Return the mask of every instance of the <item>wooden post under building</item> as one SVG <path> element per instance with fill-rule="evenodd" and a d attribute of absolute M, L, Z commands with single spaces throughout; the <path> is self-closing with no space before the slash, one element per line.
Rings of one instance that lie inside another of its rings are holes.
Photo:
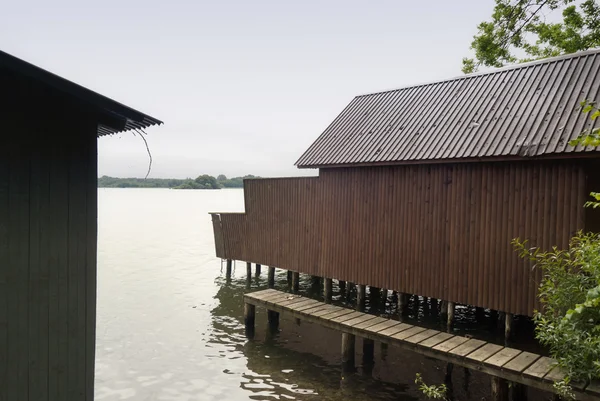
<path fill-rule="evenodd" d="M 299 276 L 299 272 L 294 271 L 292 274 L 292 289 L 294 293 L 297 293 L 299 290 L 299 281 L 300 277 Z"/>
<path fill-rule="evenodd" d="M 258 264 L 257 262 L 256 267 L 256 274 L 258 277 L 261 273 L 261 264 Z"/>
<path fill-rule="evenodd" d="M 332 284 L 332 279 L 330 278 L 324 278 L 324 299 L 326 303 L 331 303 L 332 299 L 332 289 L 333 291 Z"/>
<path fill-rule="evenodd" d="M 232 271 L 232 261 L 231 259 L 227 259 L 226 264 L 226 277 L 229 278 L 231 277 Z"/>
<path fill-rule="evenodd" d="M 270 288 L 274 287 L 275 279 L 275 267 L 269 266 L 268 269 L 268 287 Z"/>

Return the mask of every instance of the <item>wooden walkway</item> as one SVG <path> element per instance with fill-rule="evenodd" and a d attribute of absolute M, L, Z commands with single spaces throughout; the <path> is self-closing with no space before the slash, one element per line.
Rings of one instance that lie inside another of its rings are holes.
<path fill-rule="evenodd" d="M 254 306 L 264 306 L 270 311 L 277 312 L 346 333 L 400 347 L 426 356 L 445 361 L 507 380 L 553 392 L 553 382 L 564 378 L 553 359 L 532 353 L 479 340 L 408 324 L 356 311 L 352 309 L 335 306 L 304 297 L 271 289 L 261 291 L 247 294 L 243 297 L 247 308 L 252 308 L 250 325 L 254 325 Z M 578 399 L 600 400 L 600 384 L 592 383 L 586 387 L 582 385 L 575 387 Z"/>

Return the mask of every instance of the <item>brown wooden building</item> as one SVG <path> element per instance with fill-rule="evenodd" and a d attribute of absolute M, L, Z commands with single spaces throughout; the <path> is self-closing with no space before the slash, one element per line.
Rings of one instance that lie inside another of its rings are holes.
<path fill-rule="evenodd" d="M 537 306 L 536 289 L 540 273 L 518 257 L 510 243 L 514 237 L 528 238 L 532 245 L 566 247 L 570 237 L 580 229 L 600 230 L 600 211 L 582 208 L 590 190 L 600 190 L 600 151 L 569 146 L 569 141 L 590 126 L 591 120 L 580 112 L 580 100 L 600 98 L 600 51 L 589 51 L 484 73 L 356 97 L 297 161 L 299 168 L 320 168 L 319 177 L 245 180 L 245 214 L 213 214 L 216 251 L 220 258 L 248 261 L 331 278 L 529 316 Z"/>
<path fill-rule="evenodd" d="M 97 171 L 97 137 L 119 132 L 142 129 L 162 122 L 0 51 L 0 120 L 2 124 L 0 131 L 0 400 L 13 401 L 74 400 L 92 400 L 94 388 L 95 327 L 96 309 Z"/>

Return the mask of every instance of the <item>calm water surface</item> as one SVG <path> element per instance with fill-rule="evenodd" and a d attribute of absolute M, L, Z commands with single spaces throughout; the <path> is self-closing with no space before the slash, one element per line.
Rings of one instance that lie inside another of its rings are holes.
<path fill-rule="evenodd" d="M 272 334 L 267 328 L 265 311 L 257 307 L 256 338 L 252 341 L 246 341 L 242 320 L 244 292 L 266 288 L 266 271 L 247 284 L 245 264 L 239 263 L 231 280 L 226 280 L 220 259 L 215 257 L 210 211 L 243 211 L 243 190 L 183 191 L 160 189 L 99 189 L 98 301 L 96 376 L 96 399 L 105 401 L 132 400 L 414 400 L 423 399 L 413 382 L 415 373 L 420 371 L 429 383 L 443 383 L 446 364 L 391 347 L 384 349 L 376 343 L 375 366 L 370 368 L 357 367 L 356 372 L 342 373 L 340 365 L 340 333 L 304 322 L 282 319 L 279 333 Z M 453 372 L 453 392 L 456 400 L 480 400 L 489 395 L 489 377 L 475 372 L 469 373 L 458 367 Z M 431 327 L 440 326 L 439 320 L 427 305 L 417 304 L 411 309 L 411 318 Z M 470 310 L 458 312 L 457 331 L 475 331 L 474 319 Z M 301 290 L 305 295 L 317 297 L 307 277 L 303 277 Z M 498 330 L 476 327 L 489 340 L 498 340 Z M 285 271 L 278 271 L 276 289 L 287 289 Z M 347 296 L 335 295 L 335 303 L 352 305 L 354 293 Z M 530 391 L 530 400 L 546 399 L 548 395 Z M 394 315 L 393 302 L 390 298 L 385 314 Z"/>

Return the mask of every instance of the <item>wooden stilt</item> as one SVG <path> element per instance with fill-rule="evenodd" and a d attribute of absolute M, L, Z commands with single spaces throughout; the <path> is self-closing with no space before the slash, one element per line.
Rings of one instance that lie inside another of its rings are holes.
<path fill-rule="evenodd" d="M 331 303 L 332 299 L 332 279 L 330 278 L 325 278 L 324 281 L 324 299 L 326 303 Z"/>
<path fill-rule="evenodd" d="M 292 282 L 293 272 L 290 270 L 288 270 L 287 273 L 287 283 L 288 287 L 290 287 L 292 286 Z"/>
<path fill-rule="evenodd" d="M 232 261 L 231 259 L 227 259 L 226 266 L 226 277 L 229 278 L 231 277 L 232 271 Z"/>
<path fill-rule="evenodd" d="M 511 338 L 513 325 L 513 314 L 507 313 L 505 315 L 505 323 L 504 327 L 505 335 L 505 339 L 508 340 Z"/>
<path fill-rule="evenodd" d="M 439 314 L 439 299 L 435 298 L 431 298 L 431 310 L 433 315 L 436 316 Z"/>
<path fill-rule="evenodd" d="M 251 337 L 254 335 L 255 323 L 255 305 L 246 303 L 244 305 L 244 320 L 247 337 Z"/>
<path fill-rule="evenodd" d="M 444 300 L 441 300 L 440 305 L 440 316 L 443 320 L 447 320 L 448 304 L 448 302 Z"/>
<path fill-rule="evenodd" d="M 378 304 L 380 300 L 381 296 L 381 292 L 380 288 L 376 287 L 371 287 L 370 285 L 369 290 L 369 296 L 371 304 Z"/>
<path fill-rule="evenodd" d="M 294 293 L 298 292 L 299 290 L 299 272 L 295 272 L 295 270 L 292 274 L 292 289 Z"/>
<path fill-rule="evenodd" d="M 268 322 L 271 324 L 279 324 L 279 312 L 274 311 L 270 310 L 267 310 L 267 312 Z"/>
<path fill-rule="evenodd" d="M 256 274 L 258 277 L 261 273 L 261 266 L 260 264 L 256 264 Z"/>
<path fill-rule="evenodd" d="M 275 279 L 275 267 L 269 266 L 268 269 L 268 286 L 269 288 L 273 288 L 274 287 Z"/>
<path fill-rule="evenodd" d="M 447 326 L 450 327 L 452 326 L 454 322 L 455 310 L 455 303 L 453 302 L 448 302 L 447 305 Z"/>
<path fill-rule="evenodd" d="M 374 341 L 370 339 L 364 338 L 363 339 L 363 365 L 373 365 L 374 363 Z"/>
<path fill-rule="evenodd" d="M 527 401 L 528 395 L 527 388 L 528 387 L 522 384 L 512 382 L 511 384 L 510 382 L 510 397 L 509 397 L 511 401 Z"/>
<path fill-rule="evenodd" d="M 344 293 L 346 290 L 346 282 L 342 280 L 338 280 L 338 284 L 340 292 L 340 293 Z"/>
<path fill-rule="evenodd" d="M 387 302 L 388 296 L 388 290 L 386 289 L 382 289 L 381 292 L 381 299 L 383 307 L 384 309 L 385 307 Z"/>
<path fill-rule="evenodd" d="M 491 393 L 492 391 L 491 399 L 494 401 L 508 401 L 508 385 L 507 381 L 498 377 L 492 376 L 491 387 Z"/>
<path fill-rule="evenodd" d="M 478 323 L 482 323 L 485 319 L 485 309 L 481 307 L 476 307 L 475 310 L 475 316 L 476 320 Z"/>
<path fill-rule="evenodd" d="M 366 286 L 358 283 L 357 288 L 357 295 L 356 306 L 356 310 L 360 312 L 364 312 L 366 303 Z"/>
<path fill-rule="evenodd" d="M 251 262 L 248 262 L 246 263 L 247 267 L 246 272 L 247 276 L 247 280 L 249 280 L 251 279 L 252 271 L 252 266 Z"/>
<path fill-rule="evenodd" d="M 400 317 L 404 316 L 407 314 L 408 306 L 408 294 L 399 292 L 398 295 L 398 310 Z"/>
<path fill-rule="evenodd" d="M 354 366 L 355 356 L 355 335 L 347 333 L 342 333 L 342 363 L 346 366 L 350 365 Z"/>

